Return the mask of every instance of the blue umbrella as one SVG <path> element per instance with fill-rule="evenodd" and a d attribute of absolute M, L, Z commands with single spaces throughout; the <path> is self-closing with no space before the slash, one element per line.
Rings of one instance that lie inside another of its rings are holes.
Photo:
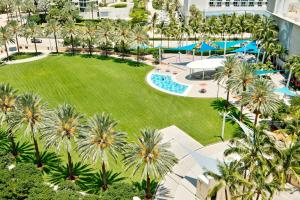
<path fill-rule="evenodd" d="M 277 88 L 273 91 L 275 92 L 282 93 L 285 95 L 292 96 L 296 96 L 298 95 L 294 92 L 290 90 L 286 87 L 281 87 L 283 88 Z"/>

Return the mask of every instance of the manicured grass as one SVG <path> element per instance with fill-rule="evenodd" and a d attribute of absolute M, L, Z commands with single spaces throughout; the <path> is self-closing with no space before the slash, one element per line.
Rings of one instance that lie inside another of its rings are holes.
<path fill-rule="evenodd" d="M 217 137 L 221 129 L 221 119 L 217 112 L 210 106 L 213 99 L 208 99 L 190 98 L 174 96 L 155 90 L 147 84 L 145 78 L 147 73 L 151 70 L 150 66 L 142 65 L 138 67 L 134 63 L 113 59 L 100 57 L 96 58 L 89 58 L 82 56 L 74 56 L 60 55 L 58 56 L 51 56 L 45 59 L 29 63 L 13 65 L 7 65 L 0 67 L 0 82 L 7 82 L 11 84 L 22 92 L 26 92 L 30 91 L 41 95 L 46 102 L 52 107 L 65 102 L 70 103 L 75 105 L 79 111 L 85 113 L 90 116 L 98 112 L 106 112 L 111 113 L 113 117 L 119 121 L 118 128 L 127 132 L 131 139 L 143 128 L 150 127 L 160 129 L 171 125 L 175 125 L 183 130 L 204 145 L 221 140 Z M 226 138 L 231 138 L 233 131 L 233 126 L 227 125 L 225 134 Z"/>
<path fill-rule="evenodd" d="M 41 54 L 42 53 L 28 52 L 18 52 L 20 53 L 15 53 L 9 56 L 9 60 L 17 60 L 29 58 L 36 56 Z"/>

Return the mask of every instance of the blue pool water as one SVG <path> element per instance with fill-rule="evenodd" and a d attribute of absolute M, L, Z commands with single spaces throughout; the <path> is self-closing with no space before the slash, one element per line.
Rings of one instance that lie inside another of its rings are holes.
<path fill-rule="evenodd" d="M 152 83 L 158 87 L 171 92 L 179 94 L 183 94 L 186 90 L 188 87 L 187 85 L 183 85 L 173 81 L 171 77 L 172 76 L 166 75 L 157 74 L 153 74 L 152 73 L 151 78 Z"/>

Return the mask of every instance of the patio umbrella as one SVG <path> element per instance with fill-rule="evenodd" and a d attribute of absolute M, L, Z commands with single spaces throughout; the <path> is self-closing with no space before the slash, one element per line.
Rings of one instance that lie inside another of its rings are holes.
<path fill-rule="evenodd" d="M 280 88 L 277 88 L 273 91 L 276 92 L 281 93 L 285 95 L 292 96 L 297 96 L 297 94 L 289 89 L 290 88 L 284 87 Z"/>

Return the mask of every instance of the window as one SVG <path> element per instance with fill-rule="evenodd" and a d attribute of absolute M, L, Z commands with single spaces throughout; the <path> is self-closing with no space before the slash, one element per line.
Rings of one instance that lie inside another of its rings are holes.
<path fill-rule="evenodd" d="M 230 6 L 230 2 L 225 2 L 225 6 L 228 7 Z"/>
<path fill-rule="evenodd" d="M 210 1 L 209 4 L 210 7 L 214 7 L 214 2 L 212 1 Z"/>
<path fill-rule="evenodd" d="M 262 6 L 262 2 L 258 2 L 257 6 L 258 5 L 260 8 Z"/>
<path fill-rule="evenodd" d="M 221 7 L 222 6 L 222 2 L 217 2 L 217 7 Z"/>

